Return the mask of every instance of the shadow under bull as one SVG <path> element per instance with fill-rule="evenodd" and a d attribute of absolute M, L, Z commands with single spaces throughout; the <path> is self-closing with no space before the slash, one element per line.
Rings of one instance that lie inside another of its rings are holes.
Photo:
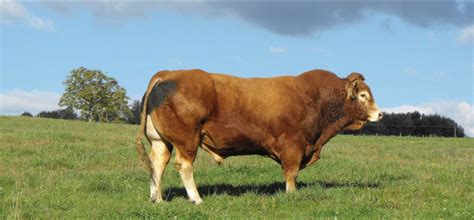
<path fill-rule="evenodd" d="M 221 195 L 240 196 L 247 193 L 253 193 L 261 195 L 273 195 L 280 192 L 284 192 L 286 187 L 284 182 L 273 182 L 275 183 L 263 184 L 252 184 L 240 185 L 222 184 L 202 185 L 198 187 L 199 193 L 205 197 L 212 195 Z M 358 182 L 341 182 L 343 183 L 319 180 L 314 182 L 306 183 L 302 182 L 297 184 L 297 187 L 301 189 L 320 185 L 319 186 L 325 189 L 338 188 L 381 188 L 383 184 L 375 182 L 374 183 L 370 182 L 368 183 Z M 181 187 L 172 187 L 165 190 L 165 200 L 170 201 L 177 197 L 187 197 L 186 190 Z"/>

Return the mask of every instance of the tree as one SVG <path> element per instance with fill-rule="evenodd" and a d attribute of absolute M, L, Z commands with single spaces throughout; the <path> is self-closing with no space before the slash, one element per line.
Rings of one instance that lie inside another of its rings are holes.
<path fill-rule="evenodd" d="M 20 115 L 23 116 L 28 117 L 32 117 L 34 116 L 30 113 L 28 112 L 24 112 Z"/>
<path fill-rule="evenodd" d="M 136 100 L 134 100 L 132 105 L 130 107 L 131 114 L 128 120 L 128 123 L 133 124 L 138 124 L 140 123 L 140 119 L 141 105 L 140 101 Z"/>
<path fill-rule="evenodd" d="M 72 70 L 64 83 L 66 87 L 65 91 L 60 100 L 59 105 L 69 107 L 73 109 L 79 110 L 83 119 L 90 121 L 110 122 L 117 121 L 125 121 L 130 114 L 129 109 L 127 104 L 129 99 L 126 95 L 126 90 L 120 86 L 115 79 L 107 76 L 99 70 L 90 70 L 83 67 Z"/>

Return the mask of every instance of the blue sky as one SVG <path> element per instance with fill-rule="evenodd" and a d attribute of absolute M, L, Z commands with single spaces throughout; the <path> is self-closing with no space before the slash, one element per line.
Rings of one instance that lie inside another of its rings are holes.
<path fill-rule="evenodd" d="M 446 2 L 439 5 L 414 3 L 314 3 L 310 4 L 290 3 L 219 3 L 147 3 L 107 2 L 85 3 L 23 3 L 9 0 L 1 2 L 1 114 L 19 114 L 24 111 L 37 112 L 44 109 L 49 110 L 57 108 L 57 101 L 64 90 L 62 83 L 72 69 L 82 66 L 92 69 L 99 69 L 118 80 L 132 99 L 140 99 L 150 77 L 158 70 L 199 68 L 211 72 L 220 72 L 245 77 L 268 77 L 280 75 L 295 75 L 311 69 L 327 69 L 343 77 L 354 71 L 363 73 L 372 89 L 377 102 L 386 111 L 400 112 L 414 110 L 445 115 L 453 118 L 474 135 L 473 77 L 474 73 L 474 8 L 472 3 Z"/>

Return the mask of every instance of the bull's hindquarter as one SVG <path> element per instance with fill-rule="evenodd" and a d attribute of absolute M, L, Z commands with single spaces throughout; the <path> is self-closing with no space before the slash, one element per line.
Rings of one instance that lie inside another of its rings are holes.
<path fill-rule="evenodd" d="M 286 183 L 286 191 L 292 191 L 296 190 L 296 178 L 299 170 L 313 163 L 318 159 L 323 145 L 339 131 L 350 123 L 350 119 L 343 117 L 328 118 L 320 116 L 324 108 L 323 104 L 333 99 L 339 99 L 347 95 L 342 91 L 344 87 L 342 80 L 328 73 L 324 72 L 316 76 L 312 75 L 301 75 L 297 77 L 285 77 L 250 79 L 244 79 L 225 75 L 209 74 L 199 70 L 195 70 L 190 73 L 185 73 L 177 71 L 160 73 L 156 75 L 164 82 L 173 82 L 172 92 L 158 89 L 156 93 L 167 96 L 159 98 L 160 102 L 154 105 L 150 105 L 147 114 L 151 117 L 153 126 L 166 144 L 177 149 L 176 164 L 190 199 L 198 204 L 202 201 L 199 196 L 192 175 L 192 165 L 199 145 L 219 160 L 231 156 L 254 154 L 268 156 L 281 164 Z M 154 95 L 151 90 L 150 97 Z"/>

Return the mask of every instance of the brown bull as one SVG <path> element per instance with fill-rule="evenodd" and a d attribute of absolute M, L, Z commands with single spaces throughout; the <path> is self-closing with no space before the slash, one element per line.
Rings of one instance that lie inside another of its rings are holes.
<path fill-rule="evenodd" d="M 199 146 L 210 154 L 219 164 L 228 156 L 257 154 L 270 157 L 281 165 L 286 182 L 286 192 L 294 191 L 296 187 L 296 178 L 299 170 L 315 162 L 319 159 L 322 146 L 343 129 L 359 129 L 368 121 L 378 121 L 382 116 L 375 102 L 369 87 L 364 83 L 364 77 L 358 73 L 352 73 L 346 78 L 340 78 L 330 72 L 322 70 L 312 70 L 297 76 L 288 76 L 269 78 L 241 78 L 220 74 L 211 74 L 201 70 L 160 71 L 152 77 L 142 101 L 141 122 L 136 144 L 139 154 L 151 174 L 151 201 L 156 202 L 162 201 L 161 188 L 161 179 L 166 166 L 170 159 L 172 148 L 176 148 L 176 166 L 190 200 L 197 204 L 202 202 L 194 182 L 192 167 Z M 149 158 L 146 154 L 142 139 L 144 134 L 152 146 Z"/>

